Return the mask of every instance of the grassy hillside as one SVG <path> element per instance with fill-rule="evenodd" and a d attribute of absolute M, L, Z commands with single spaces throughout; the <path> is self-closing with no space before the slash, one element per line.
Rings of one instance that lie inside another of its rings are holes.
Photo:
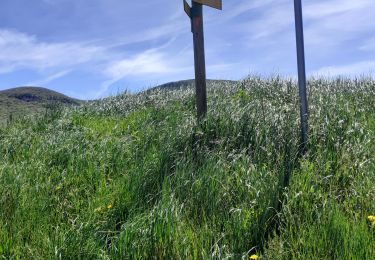
<path fill-rule="evenodd" d="M 78 105 L 80 101 L 70 98 L 62 94 L 48 89 L 37 87 L 20 87 L 1 91 L 0 92 L 0 124 L 5 122 L 11 118 L 15 119 L 16 118 L 44 113 L 46 109 L 46 107 L 54 105 Z"/>
<path fill-rule="evenodd" d="M 375 214 L 375 82 L 370 80 L 313 80 L 309 82 L 310 120 L 310 141 L 308 154 L 302 158 L 298 156 L 299 138 L 299 110 L 296 83 L 278 79 L 264 80 L 252 78 L 234 85 L 219 82 L 209 89 L 209 112 L 206 120 L 199 128 L 195 125 L 194 92 L 191 88 L 175 91 L 156 90 L 136 95 L 123 95 L 91 103 L 75 109 L 53 110 L 37 121 L 17 121 L 0 130 L 0 255 L 5 258 L 49 259 L 53 258 L 72 259 L 247 259 L 256 253 L 262 259 L 375 259 L 375 224 L 371 224 L 369 216 Z"/>
<path fill-rule="evenodd" d="M 195 83 L 195 81 L 194 79 L 190 79 L 188 80 L 184 80 L 166 83 L 158 86 L 154 88 L 150 89 L 151 91 L 156 90 L 163 90 L 167 89 L 172 90 L 177 90 L 186 88 L 190 88 L 194 87 Z M 211 87 L 213 85 L 223 84 L 232 85 L 237 83 L 236 81 L 228 80 L 214 80 L 208 79 L 207 82 L 207 87 Z"/>

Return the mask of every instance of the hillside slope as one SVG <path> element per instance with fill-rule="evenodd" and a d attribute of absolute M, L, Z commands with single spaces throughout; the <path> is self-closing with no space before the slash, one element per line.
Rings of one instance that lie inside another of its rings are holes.
<path fill-rule="evenodd" d="M 77 109 L 56 111 L 34 121 L 18 121 L 0 129 L 0 258 L 11 259 L 248 259 L 253 253 L 265 259 L 375 259 L 375 225 L 371 215 L 375 215 L 375 82 L 370 80 L 309 80 L 310 126 L 309 152 L 303 157 L 298 156 L 299 140 L 299 114 L 298 91 L 295 83 L 278 79 L 263 80 L 256 78 L 250 78 L 235 85 L 225 83 L 208 88 L 208 112 L 206 121 L 197 128 L 195 116 L 195 96 L 192 87 L 174 91 L 160 89 L 135 95 L 126 94 L 88 103 Z"/>
<path fill-rule="evenodd" d="M 45 88 L 35 87 L 19 87 L 6 90 L 0 91 L 0 123 L 6 121 L 11 117 L 15 118 L 25 116 L 33 115 L 44 112 L 47 105 L 79 105 L 80 101 L 66 96 L 62 94 Z"/>
<path fill-rule="evenodd" d="M 152 91 L 156 89 L 171 90 L 180 90 L 185 88 L 194 87 L 195 83 L 195 80 L 193 79 L 190 79 L 186 80 L 182 80 L 173 82 L 169 82 L 150 89 Z M 211 86 L 227 84 L 233 85 L 237 83 L 236 81 L 228 80 L 215 80 L 209 79 L 205 82 L 207 82 L 207 87 L 211 87 Z"/>

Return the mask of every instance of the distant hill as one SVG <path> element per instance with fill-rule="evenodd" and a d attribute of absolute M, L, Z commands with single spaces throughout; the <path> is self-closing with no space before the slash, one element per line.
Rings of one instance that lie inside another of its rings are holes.
<path fill-rule="evenodd" d="M 174 90 L 189 87 L 193 87 L 195 84 L 195 80 L 193 79 L 187 79 L 189 80 L 184 80 L 166 83 L 155 87 L 150 89 L 150 90 L 161 89 L 170 89 Z M 213 85 L 213 84 L 217 83 L 221 84 L 224 82 L 235 84 L 238 81 L 226 80 L 214 80 L 208 79 L 207 82 L 207 86 Z"/>
<path fill-rule="evenodd" d="M 15 118 L 23 116 L 33 115 L 39 113 L 44 112 L 48 106 L 53 105 L 78 105 L 82 102 L 80 100 L 74 99 L 60 93 L 45 88 L 37 87 L 18 87 L 11 89 L 0 91 L 0 124 L 6 122 L 10 117 Z"/>

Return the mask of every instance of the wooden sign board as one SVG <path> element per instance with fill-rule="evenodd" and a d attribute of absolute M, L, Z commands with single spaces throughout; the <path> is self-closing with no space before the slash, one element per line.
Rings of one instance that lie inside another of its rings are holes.
<path fill-rule="evenodd" d="M 209 6 L 213 8 L 215 8 L 221 10 L 222 10 L 222 0 L 193 0 L 193 1 L 203 5 Z"/>

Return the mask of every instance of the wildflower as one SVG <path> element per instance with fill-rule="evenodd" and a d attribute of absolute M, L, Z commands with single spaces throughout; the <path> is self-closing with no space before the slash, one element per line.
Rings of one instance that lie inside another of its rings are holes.
<path fill-rule="evenodd" d="M 107 207 L 107 209 L 112 209 L 113 205 L 111 204 L 110 203 Z"/>
<path fill-rule="evenodd" d="M 259 257 L 255 254 L 254 254 L 250 256 L 250 259 L 253 260 L 257 260 L 258 258 Z"/>
<path fill-rule="evenodd" d="M 368 220 L 374 224 L 375 222 L 375 216 L 370 215 L 369 217 L 368 215 Z"/>

